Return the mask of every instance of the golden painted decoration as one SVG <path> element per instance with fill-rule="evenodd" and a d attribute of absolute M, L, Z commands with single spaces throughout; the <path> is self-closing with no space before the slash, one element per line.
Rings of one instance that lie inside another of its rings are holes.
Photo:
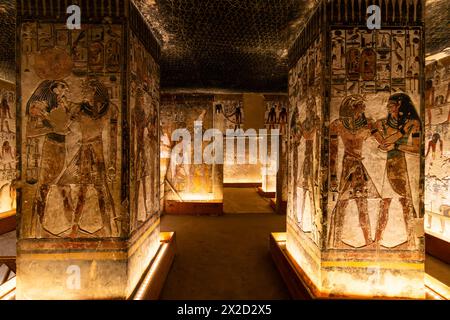
<path fill-rule="evenodd" d="M 40 78 L 50 80 L 60 80 L 70 75 L 73 67 L 73 63 L 71 58 L 69 54 L 64 50 L 57 48 L 50 48 L 41 51 L 40 53 L 36 55 L 34 68 L 36 73 Z"/>

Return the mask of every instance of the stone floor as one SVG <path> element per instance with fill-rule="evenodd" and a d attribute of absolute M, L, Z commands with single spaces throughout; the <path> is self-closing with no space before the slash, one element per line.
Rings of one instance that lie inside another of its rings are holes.
<path fill-rule="evenodd" d="M 269 199 L 261 198 L 257 193 L 256 188 L 224 188 L 224 214 L 235 214 L 270 213 L 274 213 L 270 206 Z"/>
<path fill-rule="evenodd" d="M 270 232 L 285 232 L 285 216 L 280 216 L 268 210 L 263 204 L 266 200 L 258 199 L 255 189 L 247 189 L 229 190 L 225 189 L 225 201 L 228 214 L 218 217 L 196 216 L 162 216 L 161 231 L 176 231 L 177 243 L 177 255 L 165 285 L 162 295 L 163 300 L 177 300 L 182 299 L 197 300 L 228 299 L 232 300 L 247 299 L 261 300 L 266 299 L 289 299 L 289 294 L 270 256 L 268 246 Z M 248 212 L 252 207 L 265 209 L 259 214 L 234 214 L 243 210 Z"/>

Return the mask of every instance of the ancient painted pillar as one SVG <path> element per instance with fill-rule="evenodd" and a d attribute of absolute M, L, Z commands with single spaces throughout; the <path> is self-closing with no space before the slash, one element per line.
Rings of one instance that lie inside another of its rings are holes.
<path fill-rule="evenodd" d="M 425 208 L 426 212 L 425 225 L 425 230 L 428 235 L 430 252 L 445 261 L 450 259 L 450 257 L 441 257 L 437 251 L 433 247 L 436 238 L 449 243 L 450 239 L 450 136 L 449 128 L 450 124 L 450 51 L 448 48 L 427 56 L 426 63 L 425 99 L 426 117 L 425 127 L 426 133 L 425 158 L 426 156 L 425 177 Z"/>
<path fill-rule="evenodd" d="M 17 273 L 17 299 L 124 299 L 130 296 L 159 246 L 159 46 L 141 15 L 131 2 L 126 0 L 110 1 L 102 0 L 77 2 L 81 10 L 81 29 L 68 28 L 66 9 L 60 0 L 17 1 L 17 144 L 19 162 Z"/>
<path fill-rule="evenodd" d="M 15 98 L 15 86 L 13 82 L 5 80 L 0 77 L 0 135 L 1 155 L 2 155 L 0 163 L 0 220 L 5 219 L 10 216 L 13 216 L 16 207 L 15 190 L 15 186 L 14 182 L 16 175 L 16 155 L 15 151 L 16 139 L 16 121 Z"/>
<path fill-rule="evenodd" d="M 290 52 L 289 94 L 290 98 L 287 250 L 304 272 L 315 296 L 346 296 L 424 298 L 424 288 L 423 173 L 424 66 L 423 1 L 395 0 L 378 1 L 364 0 L 320 1 Z M 372 4 L 380 6 L 381 29 L 368 29 L 366 9 Z"/>
<path fill-rule="evenodd" d="M 171 94 L 167 93 L 162 96 L 161 103 L 163 112 L 161 114 L 162 130 L 167 146 L 166 158 L 168 156 L 165 173 L 165 212 L 169 214 L 221 214 L 223 206 L 223 163 L 209 160 L 205 157 L 209 146 L 216 137 L 208 136 L 212 129 L 218 129 L 216 121 L 219 112 L 213 109 L 214 94 Z"/>

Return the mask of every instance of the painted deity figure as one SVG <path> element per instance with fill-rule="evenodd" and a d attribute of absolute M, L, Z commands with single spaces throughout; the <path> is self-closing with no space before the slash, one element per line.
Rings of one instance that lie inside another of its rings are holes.
<path fill-rule="evenodd" d="M 4 141 L 1 151 L 1 159 L 3 163 L 4 170 L 9 169 L 13 169 L 15 165 L 15 158 L 13 149 L 9 141 Z"/>
<path fill-rule="evenodd" d="M 442 159 L 443 155 L 443 142 L 439 133 L 434 133 L 428 143 L 428 147 L 425 158 L 426 157 L 427 159 L 430 152 L 431 150 L 432 152 L 432 159 L 435 160 L 436 158 L 436 150 L 439 143 L 440 155 Z"/>
<path fill-rule="evenodd" d="M 294 179 L 296 182 L 296 175 L 298 171 L 298 154 L 300 151 L 300 145 L 301 139 L 305 139 L 304 158 L 301 169 L 301 182 L 302 194 L 296 196 L 300 197 L 300 206 L 298 209 L 295 200 L 294 202 L 294 212 L 297 216 L 297 221 L 303 231 L 303 229 L 306 206 L 306 202 L 309 201 L 311 210 L 310 214 L 310 223 L 313 227 L 315 217 L 314 186 L 317 175 L 314 166 L 314 148 L 318 146 L 318 135 L 319 118 L 316 114 L 316 103 L 314 98 L 311 97 L 307 99 L 306 106 L 306 118 L 302 121 L 291 125 L 291 130 L 293 135 L 294 149 Z M 294 193 L 297 189 L 297 183 L 294 184 Z"/>
<path fill-rule="evenodd" d="M 159 137 L 160 129 L 158 117 L 158 108 L 155 100 L 151 100 L 150 112 L 148 117 L 147 126 L 147 135 L 149 142 L 149 154 L 154 155 L 159 154 Z M 152 206 L 155 206 L 159 201 L 159 196 L 157 191 L 159 182 L 158 179 L 158 174 L 159 170 L 158 161 L 159 160 L 157 156 L 153 156 L 148 160 L 150 160 L 149 169 L 150 190 L 151 200 Z M 158 209 L 158 205 L 155 209 L 155 207 L 150 208 L 150 216 L 156 214 Z"/>
<path fill-rule="evenodd" d="M 274 104 L 272 104 L 269 110 L 267 120 L 267 124 L 269 125 L 269 129 L 275 129 L 276 124 L 277 122 L 276 105 Z"/>
<path fill-rule="evenodd" d="M 390 96 L 387 105 L 388 116 L 376 122 L 376 127 L 383 139 L 381 142 L 379 149 L 387 154 L 385 176 L 377 228 L 376 229 L 375 240 L 378 244 L 383 238 L 383 234 L 389 218 L 389 209 L 393 199 L 397 197 L 402 207 L 405 226 L 407 234 L 407 245 L 410 249 L 415 247 L 414 221 L 414 217 L 417 217 L 414 207 L 405 153 L 416 155 L 418 156 L 420 152 L 421 134 L 421 124 L 420 119 L 411 99 L 407 94 L 401 93 L 397 93 Z"/>
<path fill-rule="evenodd" d="M 278 121 L 280 125 L 280 132 L 283 134 L 285 134 L 286 129 L 287 117 L 288 119 L 287 109 L 285 105 L 284 104 L 281 106 L 281 110 L 279 114 L 279 118 Z"/>
<path fill-rule="evenodd" d="M 10 110 L 10 106 L 8 100 L 8 94 L 9 93 L 5 92 L 2 97 L 0 105 L 0 118 L 3 119 L 12 119 Z"/>
<path fill-rule="evenodd" d="M 298 106 L 295 106 L 290 119 L 290 123 L 289 150 L 289 156 L 291 159 L 290 163 L 292 163 L 292 169 L 289 174 L 291 175 L 292 187 L 293 196 L 295 197 L 297 189 L 299 160 L 299 151 L 301 135 Z M 292 213 L 295 217 L 297 209 L 295 198 L 294 198 L 292 202 Z"/>
<path fill-rule="evenodd" d="M 426 81 L 425 88 L 425 107 L 427 111 L 427 122 L 431 127 L 432 121 L 432 113 L 431 111 L 434 106 L 435 98 L 435 90 L 433 82 L 434 81 L 430 79 Z"/>
<path fill-rule="evenodd" d="M 27 103 L 26 110 L 27 125 L 26 126 L 27 152 L 26 156 L 27 162 L 26 180 L 29 185 L 37 185 L 36 192 L 32 206 L 32 221 L 30 235 L 39 237 L 43 229 L 45 229 L 43 222 L 49 194 L 51 187 L 59 184 L 59 179 L 63 171 L 66 159 L 66 137 L 69 132 L 69 128 L 71 120 L 71 106 L 67 99 L 69 91 L 69 87 L 66 82 L 62 81 L 44 80 L 34 92 Z M 69 220 L 71 213 L 70 201 L 67 193 L 67 189 L 63 188 L 59 188 L 64 200 L 64 208 L 63 212 Z M 40 139 L 43 139 L 42 149 L 40 147 Z M 51 234 L 51 230 L 44 230 Z"/>
<path fill-rule="evenodd" d="M 95 189 L 102 223 L 102 235 L 106 237 L 116 237 L 120 235 L 120 222 L 115 209 L 113 200 L 108 183 L 114 181 L 116 170 L 118 117 L 117 109 L 110 101 L 107 88 L 96 78 L 87 78 L 82 85 L 83 100 L 73 118 L 78 123 L 81 133 L 80 148 L 70 162 L 59 183 L 63 185 L 79 185 L 78 200 L 73 212 L 72 227 L 70 237 L 75 238 L 79 237 L 80 233 L 90 233 L 80 227 L 88 194 L 88 187 L 91 186 Z M 104 153 L 103 133 L 109 126 L 109 162 L 106 164 Z"/>
<path fill-rule="evenodd" d="M 12 119 L 10 109 L 10 105 L 8 99 L 8 92 L 5 92 L 2 96 L 0 104 L 0 132 L 3 132 L 12 133 L 11 128 L 10 130 L 8 119 Z M 6 131 L 5 129 L 6 126 Z"/>
<path fill-rule="evenodd" d="M 235 108 L 235 113 L 234 111 L 235 119 L 235 130 L 238 129 L 240 129 L 242 122 L 242 106 L 240 101 Z"/>
<path fill-rule="evenodd" d="M 145 103 L 143 89 L 138 88 L 136 92 L 135 101 L 135 106 L 133 119 L 135 130 L 135 140 L 136 150 L 134 171 L 135 183 L 135 195 L 136 199 L 134 204 L 135 206 L 135 214 L 139 216 L 138 212 L 139 196 L 141 185 L 143 190 L 144 208 L 147 217 L 150 211 L 147 200 L 148 194 L 146 180 L 149 170 L 148 166 L 149 162 L 145 148 L 145 131 L 148 123 L 151 119 L 146 114 L 144 107 Z M 133 224 L 136 224 L 139 219 L 136 216 Z"/>
<path fill-rule="evenodd" d="M 364 112 L 366 107 L 364 99 L 361 95 L 355 94 L 344 98 L 341 104 L 339 114 L 339 118 L 332 122 L 330 126 L 330 162 L 331 190 L 338 193 L 338 197 L 336 205 L 332 213 L 328 237 L 328 246 L 331 248 L 341 248 L 343 227 L 346 208 L 351 200 L 355 200 L 359 215 L 359 224 L 362 230 L 365 242 L 365 246 L 371 245 L 373 242 L 371 235 L 371 231 L 368 207 L 368 199 L 381 199 L 380 195 L 368 172 L 363 163 L 364 158 L 362 154 L 363 144 L 369 137 L 374 136 L 377 132 L 374 128 L 374 121 L 367 119 Z M 337 175 L 337 161 L 339 146 L 339 137 L 344 146 L 344 154 L 342 162 L 342 170 L 339 181 Z"/>

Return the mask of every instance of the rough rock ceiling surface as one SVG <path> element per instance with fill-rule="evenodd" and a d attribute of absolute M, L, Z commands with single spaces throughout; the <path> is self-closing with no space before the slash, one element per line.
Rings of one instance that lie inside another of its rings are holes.
<path fill-rule="evenodd" d="M 450 47 L 450 0 L 427 0 L 426 7 L 425 15 L 426 35 L 426 50 L 428 54 L 433 54 L 440 51 L 445 48 Z"/>
<path fill-rule="evenodd" d="M 315 0 L 134 0 L 155 31 L 155 35 L 162 43 L 162 88 L 216 88 L 261 91 L 284 91 L 287 85 L 287 49 L 295 38 Z M 450 0 L 427 0 L 426 10 L 426 47 L 428 53 L 434 53 L 450 46 L 449 32 L 450 22 Z M 13 80 L 15 71 L 14 53 L 15 29 L 15 0 L 0 0 L 0 78 Z"/>
<path fill-rule="evenodd" d="M 12 81 L 14 81 L 15 68 L 14 64 L 15 60 L 15 49 L 14 51 L 15 43 L 15 0 L 0 0 L 0 78 Z"/>
<path fill-rule="evenodd" d="M 161 82 L 165 88 L 175 87 L 218 88 L 261 91 L 284 91 L 287 87 L 287 48 L 294 39 L 315 0 L 134 0 L 155 31 L 157 37 L 162 41 Z"/>

